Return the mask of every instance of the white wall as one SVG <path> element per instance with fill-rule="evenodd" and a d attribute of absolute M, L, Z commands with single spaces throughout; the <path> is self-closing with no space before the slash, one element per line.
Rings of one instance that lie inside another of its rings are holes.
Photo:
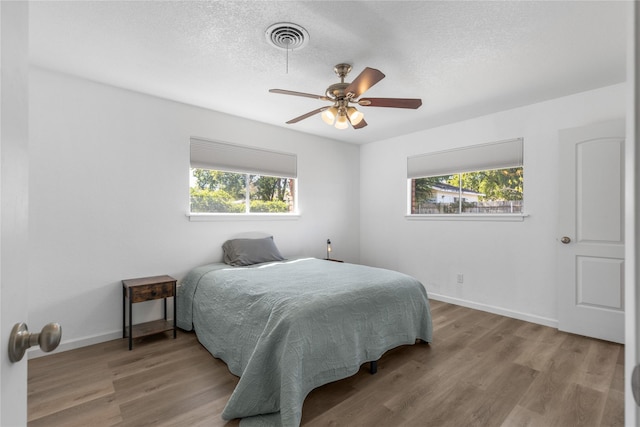
<path fill-rule="evenodd" d="M 413 275 L 423 282 L 432 297 L 553 326 L 557 324 L 556 269 L 557 232 L 556 228 L 559 170 L 562 166 L 558 164 L 558 130 L 626 116 L 625 85 L 621 84 L 461 122 L 363 146 L 360 159 L 361 204 L 360 209 L 360 254 L 362 263 L 394 269 Z M 524 137 L 525 212 L 531 215 L 522 222 L 420 221 L 406 219 L 406 156 L 505 139 Z M 457 273 L 465 274 L 462 286 L 456 283 Z"/>
<path fill-rule="evenodd" d="M 332 238 L 335 257 L 350 261 L 359 261 L 359 147 L 149 96 L 115 88 L 36 68 L 30 71 L 30 157 L 29 310 L 29 327 L 37 331 L 49 321 L 61 322 L 64 349 L 120 337 L 122 317 L 121 279 L 168 273 L 181 280 L 191 267 L 222 259 L 221 244 L 235 234 L 251 231 L 271 233 L 284 255 L 324 256 L 326 238 Z M 189 136 L 264 147 L 298 154 L 300 218 L 296 220 L 257 220 L 190 222 L 186 215 L 188 207 Z M 162 313 L 159 302 L 146 302 L 134 306 L 134 323 L 155 318 Z"/>

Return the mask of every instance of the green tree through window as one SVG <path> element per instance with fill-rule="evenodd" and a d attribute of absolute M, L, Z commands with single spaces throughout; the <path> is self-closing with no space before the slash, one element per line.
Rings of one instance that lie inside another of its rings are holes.
<path fill-rule="evenodd" d="M 489 214 L 494 213 L 522 213 L 524 175 L 522 167 L 468 172 L 451 175 L 415 178 L 411 180 L 411 214 L 448 214 L 471 213 Z"/>
<path fill-rule="evenodd" d="M 295 191 L 295 179 L 238 173 L 192 168 L 191 170 L 190 203 L 192 213 L 289 213 L 294 211 Z"/>

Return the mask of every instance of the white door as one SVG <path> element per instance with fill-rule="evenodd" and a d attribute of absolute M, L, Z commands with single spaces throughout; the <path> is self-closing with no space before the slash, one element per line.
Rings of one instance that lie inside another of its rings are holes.
<path fill-rule="evenodd" d="M 637 63 L 640 58 L 640 9 L 636 2 L 629 2 L 627 38 L 627 91 L 629 95 L 627 106 L 626 179 L 626 269 L 625 274 L 626 282 L 625 365 L 625 424 L 629 426 L 638 425 L 640 418 L 638 400 L 633 399 L 640 394 L 638 384 L 632 385 L 632 372 L 640 362 L 638 343 L 640 343 L 640 319 L 638 311 L 639 281 L 638 266 L 640 266 L 640 252 L 638 248 L 639 238 L 636 233 L 640 228 L 640 216 L 638 210 L 638 205 L 640 201 L 640 187 L 638 183 L 640 159 L 640 151 L 638 147 L 640 143 L 640 72 Z"/>
<path fill-rule="evenodd" d="M 18 363 L 10 363 L 8 356 L 9 335 L 15 323 L 27 322 L 27 281 L 28 257 L 27 253 L 28 235 L 28 94 L 28 2 L 0 2 L 0 37 L 1 41 L 0 62 L 0 224 L 0 325 L 1 329 L 0 354 L 0 384 L 0 426 L 23 426 L 27 424 L 27 364 L 26 357 Z"/>
<path fill-rule="evenodd" d="M 558 318 L 560 330 L 606 340 L 623 343 L 624 337 L 624 172 L 625 122 L 621 120 L 560 131 L 560 188 L 558 240 Z"/>

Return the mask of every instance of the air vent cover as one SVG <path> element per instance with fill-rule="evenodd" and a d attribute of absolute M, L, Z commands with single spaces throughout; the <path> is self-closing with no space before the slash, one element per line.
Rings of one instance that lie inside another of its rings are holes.
<path fill-rule="evenodd" d="M 285 23 L 278 23 L 271 26 L 266 30 L 266 38 L 268 43 L 276 48 L 284 50 L 290 50 L 299 49 L 305 46 L 308 42 L 309 36 L 307 31 L 302 27 L 296 24 L 283 22 Z"/>

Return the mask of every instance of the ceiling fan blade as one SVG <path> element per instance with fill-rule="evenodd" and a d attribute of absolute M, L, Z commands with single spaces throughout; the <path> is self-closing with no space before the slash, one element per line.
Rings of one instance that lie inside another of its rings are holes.
<path fill-rule="evenodd" d="M 363 119 L 356 125 L 351 124 L 354 129 L 360 129 L 366 126 L 367 126 L 367 122 Z"/>
<path fill-rule="evenodd" d="M 269 92 L 272 93 L 282 94 L 289 95 L 305 97 L 322 100 L 325 101 L 332 101 L 328 97 L 319 95 L 305 93 L 280 89 L 270 89 Z"/>
<path fill-rule="evenodd" d="M 357 98 L 363 93 L 373 86 L 385 77 L 383 73 L 376 69 L 366 67 L 349 85 L 345 90 L 346 94 L 352 93 L 351 98 Z"/>
<path fill-rule="evenodd" d="M 419 108 L 422 104 L 421 99 L 403 98 L 363 98 L 358 101 L 358 105 L 364 106 L 383 107 L 400 108 L 415 109 Z"/>
<path fill-rule="evenodd" d="M 325 106 L 312 111 L 300 116 L 290 120 L 285 123 L 290 124 L 296 123 L 307 118 L 319 113 L 320 113 L 329 108 L 329 106 Z"/>

